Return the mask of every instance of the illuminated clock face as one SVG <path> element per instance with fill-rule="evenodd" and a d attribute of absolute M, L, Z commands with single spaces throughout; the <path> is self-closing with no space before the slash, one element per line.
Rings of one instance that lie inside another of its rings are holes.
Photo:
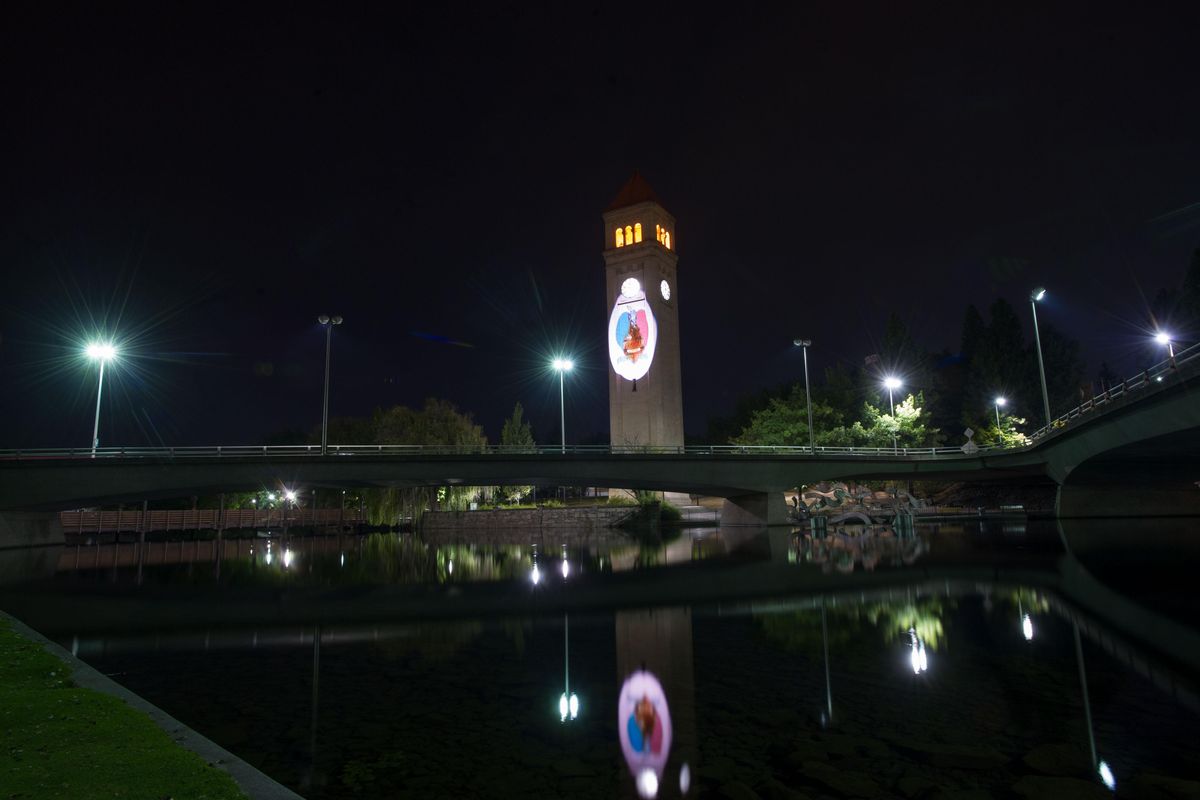
<path fill-rule="evenodd" d="M 660 284 L 660 290 L 663 300 L 669 300 L 671 296 L 671 289 L 670 285 L 667 280 L 663 279 Z"/>
<path fill-rule="evenodd" d="M 630 279 L 625 282 L 611 312 L 608 329 L 608 346 L 611 363 L 615 372 L 623 378 L 632 381 L 642 378 L 648 373 L 654 357 L 657 341 L 657 322 L 639 282 L 634 279 Z"/>

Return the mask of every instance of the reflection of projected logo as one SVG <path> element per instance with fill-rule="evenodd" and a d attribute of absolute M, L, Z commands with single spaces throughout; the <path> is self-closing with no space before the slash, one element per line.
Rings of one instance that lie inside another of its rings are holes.
<path fill-rule="evenodd" d="M 653 360 L 657 339 L 657 322 L 644 296 L 639 293 L 637 299 L 619 298 L 612 311 L 609 324 L 609 349 L 610 361 L 617 374 L 628 380 L 635 380 L 647 374 Z"/>
<path fill-rule="evenodd" d="M 652 673 L 640 671 L 631 674 L 622 685 L 618 703 L 618 727 L 623 754 L 641 793 L 649 777 L 645 772 L 653 773 L 655 787 L 667 761 L 672 741 L 672 725 L 666 697 L 658 680 Z"/>

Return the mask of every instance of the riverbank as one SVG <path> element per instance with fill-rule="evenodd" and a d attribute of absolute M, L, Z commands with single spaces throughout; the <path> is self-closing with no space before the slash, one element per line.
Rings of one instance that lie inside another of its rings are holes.
<path fill-rule="evenodd" d="M 0 783 L 7 799 L 58 798 L 73 800 L 84 798 L 202 798 L 206 800 L 247 800 L 239 782 L 253 798 L 293 798 L 297 796 L 63 651 L 50 643 L 8 615 L 0 613 L 0 754 Z M 238 782 L 230 773 L 238 771 Z"/>

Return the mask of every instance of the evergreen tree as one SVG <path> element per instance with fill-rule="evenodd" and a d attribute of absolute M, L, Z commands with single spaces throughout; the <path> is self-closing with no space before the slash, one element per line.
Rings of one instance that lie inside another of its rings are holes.
<path fill-rule="evenodd" d="M 501 432 L 500 443 L 503 447 L 521 452 L 533 452 L 536 445 L 530 423 L 523 419 L 523 405 L 518 401 L 514 407 L 512 414 L 503 424 Z"/>
<path fill-rule="evenodd" d="M 536 445 L 530 423 L 523 419 L 523 408 L 521 402 L 516 402 L 512 414 L 504 423 L 501 431 L 500 444 L 507 450 L 518 452 L 536 452 Z M 500 498 L 518 503 L 532 492 L 533 485 L 498 486 Z"/>
<path fill-rule="evenodd" d="M 962 423 L 978 430 L 986 426 L 991 414 L 995 398 L 999 395 L 1008 398 L 1010 408 L 1028 412 L 1030 399 L 1039 396 L 1028 394 L 1029 380 L 1031 369 L 1036 378 L 1036 365 L 1030 361 L 1025 347 L 1020 320 L 1011 305 L 1003 299 L 998 299 L 989 307 L 990 320 L 976 346 L 969 365 L 961 415 Z"/>

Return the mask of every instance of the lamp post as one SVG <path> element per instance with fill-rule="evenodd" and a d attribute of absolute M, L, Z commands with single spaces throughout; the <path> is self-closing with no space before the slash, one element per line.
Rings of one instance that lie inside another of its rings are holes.
<path fill-rule="evenodd" d="M 317 318 L 319 323 L 326 328 L 326 351 L 322 427 L 321 454 L 327 455 L 327 432 L 329 397 L 330 371 L 331 335 L 333 326 L 342 324 L 343 320 L 342 316 L 334 316 L 322 315 Z"/>
<path fill-rule="evenodd" d="M 564 373 L 572 370 L 574 365 L 572 359 L 559 358 L 555 358 L 552 363 L 553 369 L 557 371 L 560 379 L 560 428 L 562 432 L 561 445 L 561 452 L 565 455 L 565 404 L 564 381 Z"/>
<path fill-rule="evenodd" d="M 892 417 L 894 423 L 894 400 L 893 393 L 895 389 L 900 388 L 902 384 L 900 380 L 893 376 L 887 376 L 884 381 L 884 385 L 887 389 L 889 394 L 889 412 Z M 898 441 L 895 432 L 893 436 L 894 453 L 898 451 Z"/>
<path fill-rule="evenodd" d="M 806 399 L 808 416 L 808 426 L 810 442 L 810 451 L 815 456 L 815 444 L 812 405 L 807 362 L 807 348 L 813 344 L 811 340 L 798 338 L 793 341 L 794 346 L 802 347 L 804 370 Z"/>
<path fill-rule="evenodd" d="M 1155 334 L 1155 341 L 1161 345 L 1165 345 L 1168 349 L 1169 359 L 1173 368 L 1175 365 L 1175 355 L 1173 347 L 1173 341 L 1170 334 L 1166 332 L 1160 331 Z"/>
<path fill-rule="evenodd" d="M 114 345 L 110 343 L 91 343 L 86 348 L 85 353 L 90 360 L 99 361 L 100 365 L 95 416 L 91 455 L 95 459 L 99 443 L 99 424 L 104 371 L 106 363 L 116 357 L 117 351 Z"/>
<path fill-rule="evenodd" d="M 1006 405 L 1007 399 L 1001 396 L 997 396 L 994 400 L 994 405 L 997 429 L 1000 430 L 1001 426 L 999 412 L 999 408 Z"/>
<path fill-rule="evenodd" d="M 1031 293 L 1030 299 L 1035 333 L 1035 340 L 1042 391 L 1047 433 L 1051 425 L 1051 419 L 1043 357 L 1036 311 L 1036 303 L 1042 300 L 1046 294 L 1046 289 L 1040 288 Z"/>

